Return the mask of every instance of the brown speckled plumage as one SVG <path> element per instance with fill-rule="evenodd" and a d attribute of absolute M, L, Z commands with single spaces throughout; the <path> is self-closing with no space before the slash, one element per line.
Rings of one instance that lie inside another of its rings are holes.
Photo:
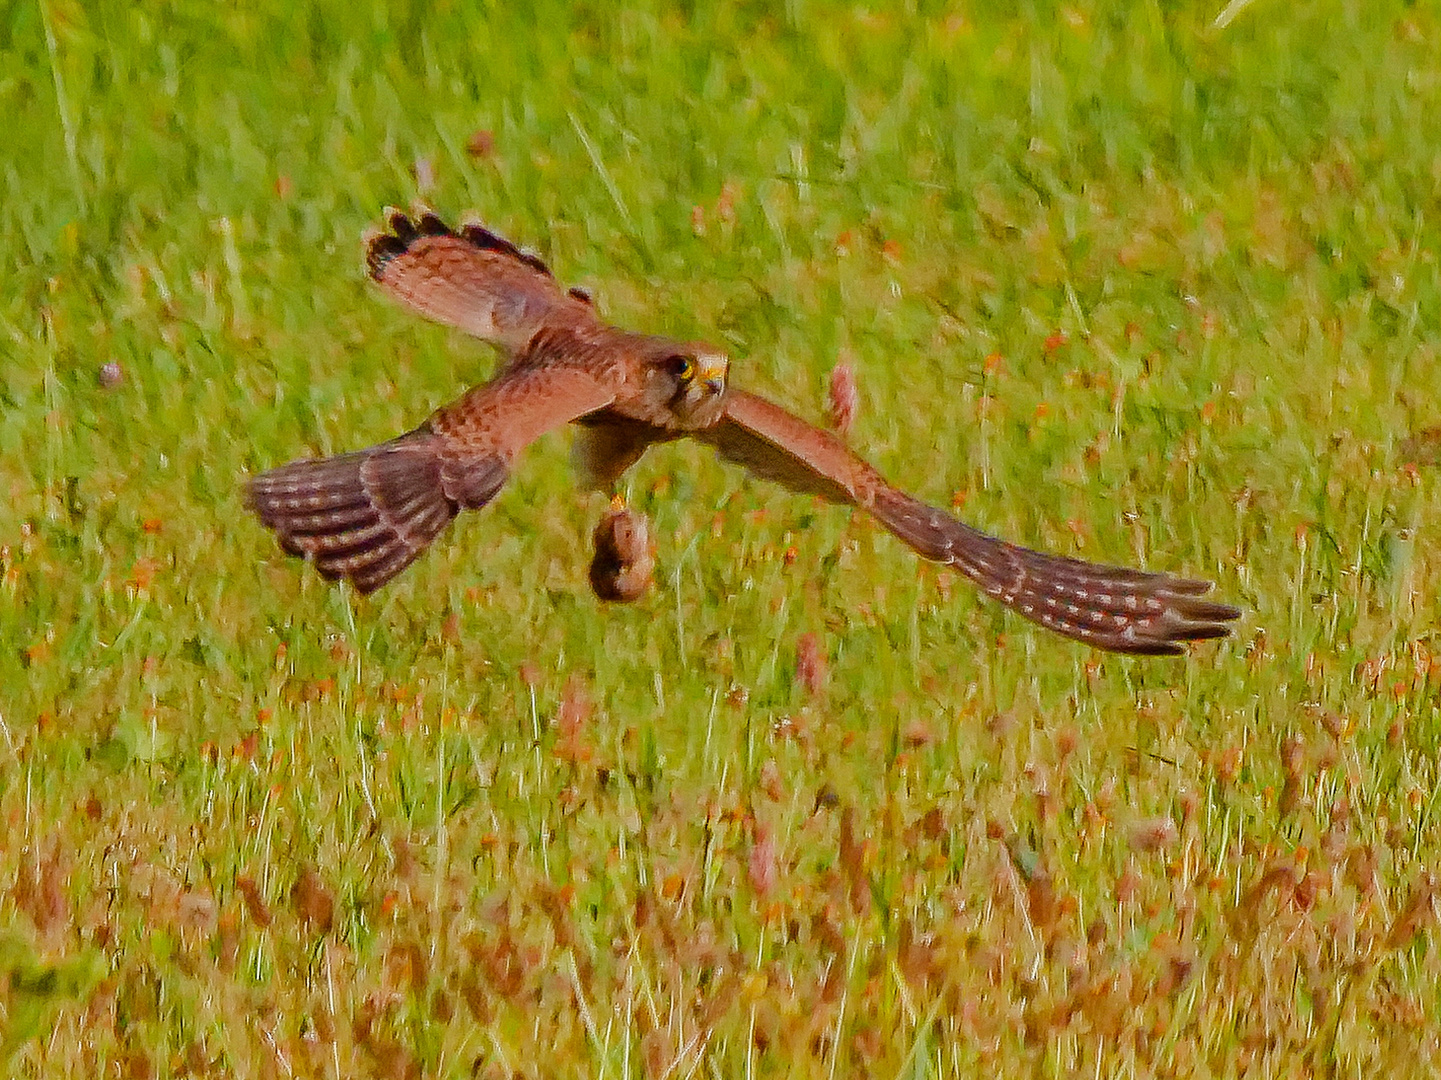
<path fill-rule="evenodd" d="M 371 592 L 405 568 L 461 510 L 483 507 L 502 486 L 517 455 L 546 431 L 577 422 L 576 461 L 589 483 L 610 488 L 650 445 L 687 435 L 700 439 L 757 476 L 869 512 L 921 556 L 957 568 L 994 599 L 1055 632 L 1108 650 L 1144 654 L 1179 654 L 1188 642 L 1227 635 L 1238 609 L 1204 599 L 1210 583 L 1048 555 L 993 538 L 897 490 L 838 438 L 760 397 L 729 387 L 727 358 L 708 346 L 622 331 L 603 322 L 583 289 L 563 290 L 541 260 L 477 224 L 453 231 L 433 214 L 390 211 L 386 230 L 368 237 L 366 266 L 380 288 L 413 310 L 499 345 L 510 358 L 496 378 L 437 411 L 421 427 L 392 441 L 351 454 L 291 463 L 251 479 L 249 502 L 288 552 L 311 558 L 326 577 L 348 578 L 362 591 Z M 602 599 L 633 600 L 650 584 L 654 555 L 645 518 L 616 504 L 595 529 L 591 583 Z"/>
<path fill-rule="evenodd" d="M 647 517 L 616 502 L 604 515 L 593 532 L 593 557 L 589 572 L 589 578 L 593 591 L 599 599 L 616 602 L 633 602 L 646 592 L 651 585 L 655 561 L 654 546 Z"/>

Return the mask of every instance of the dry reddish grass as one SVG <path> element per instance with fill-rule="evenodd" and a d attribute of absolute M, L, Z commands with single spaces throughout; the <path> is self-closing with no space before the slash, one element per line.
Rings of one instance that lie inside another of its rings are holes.
<path fill-rule="evenodd" d="M 1441 512 L 1435 327 L 1441 324 L 1436 148 L 1441 24 L 1426 5 L 1244 6 L 1223 30 L 1211 6 L 1078 4 L 1032 18 L 977 6 L 905 16 L 858 6 L 436 5 L 421 17 L 393 5 L 82 5 L 46 0 L 0 19 L 0 174 L 0 851 L 0 1076 L 135 1077 L 1368 1076 L 1424 1075 L 1437 1058 Z M 574 493 L 561 437 L 541 441 L 499 499 L 377 597 L 362 601 L 283 558 L 238 501 L 246 472 L 394 435 L 491 369 L 483 351 L 366 293 L 357 239 L 382 206 L 420 195 L 532 244 L 620 322 L 723 344 L 739 381 L 833 425 L 902 485 L 984 527 L 1065 553 L 1209 576 L 1248 612 L 1235 639 L 1160 665 L 1098 656 L 1004 615 L 861 519 L 746 482 L 693 448 L 667 447 L 640 464 L 626 497 L 654 528 L 656 583 L 636 604 L 600 608 L 585 581 L 586 544 L 604 503 Z"/>

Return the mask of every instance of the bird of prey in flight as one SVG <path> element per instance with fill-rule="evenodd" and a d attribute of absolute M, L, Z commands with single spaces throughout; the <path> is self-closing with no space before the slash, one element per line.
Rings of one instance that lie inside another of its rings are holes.
<path fill-rule="evenodd" d="M 839 438 L 770 401 L 731 385 L 729 358 L 715 346 L 626 331 L 602 320 L 586 291 L 561 287 L 541 260 L 478 224 L 453 230 L 429 210 L 410 215 L 391 209 L 384 229 L 365 241 L 368 272 L 381 290 L 412 310 L 499 346 L 509 358 L 496 377 L 440 408 L 414 430 L 369 448 L 319 460 L 300 460 L 255 476 L 249 483 L 249 503 L 289 553 L 310 558 L 324 577 L 349 579 L 363 594 L 376 590 L 409 565 L 461 511 L 483 508 L 502 487 L 518 454 L 547 432 L 573 422 L 578 428 L 577 460 L 588 481 L 606 490 L 652 445 L 686 437 L 698 439 L 761 478 L 867 512 L 922 557 L 959 569 L 988 596 L 1052 631 L 1104 649 L 1135 654 L 1178 654 L 1188 642 L 1225 636 L 1239 610 L 1204 598 L 1211 583 L 1040 553 L 985 534 L 893 487 Z"/>

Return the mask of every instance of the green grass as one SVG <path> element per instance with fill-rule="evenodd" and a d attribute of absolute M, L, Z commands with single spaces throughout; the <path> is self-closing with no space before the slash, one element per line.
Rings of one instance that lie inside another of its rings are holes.
<path fill-rule="evenodd" d="M 22 0 L 0 14 L 0 756 L 0 1061 L 15 1076 L 1370 1076 L 1425 1073 L 1441 1034 L 1441 956 L 1432 924 L 1441 716 L 1441 479 L 1423 451 L 1439 425 L 1441 19 L 1431 5 L 1253 3 L 1219 31 L 1216 5 L 978 5 L 883 16 L 856 5 L 519 6 L 330 4 L 291 13 Z M 1067 553 L 1213 578 L 1247 613 L 1236 638 L 1171 663 L 1107 657 L 1031 628 L 857 517 L 759 485 L 690 445 L 652 453 L 628 489 L 659 536 L 659 587 L 634 607 L 600 608 L 585 584 L 588 533 L 604 503 L 571 484 L 564 434 L 535 446 L 504 493 L 378 596 L 362 600 L 285 558 L 241 503 L 247 472 L 391 437 L 490 372 L 488 350 L 385 304 L 364 281 L 358 238 L 384 205 L 420 198 L 533 246 L 626 326 L 711 339 L 733 354 L 733 378 L 819 418 L 831 366 L 852 363 L 863 399 L 853 438 L 896 483 L 1007 537 Z M 797 671 L 803 637 L 814 634 L 825 671 Z M 465 149 L 480 129 L 495 136 L 489 157 Z"/>

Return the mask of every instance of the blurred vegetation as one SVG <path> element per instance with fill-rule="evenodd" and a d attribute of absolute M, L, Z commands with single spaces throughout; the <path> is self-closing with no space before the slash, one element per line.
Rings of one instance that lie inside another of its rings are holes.
<path fill-rule="evenodd" d="M 1441 24 L 1435 5 L 1388 2 L 1215 7 L 1184 4 L 855 5 L 341 4 L 241 6 L 20 0 L 0 11 L 0 709 L 0 1053 L 11 1076 L 307 1076 L 1412 1075 L 1436 1059 L 1441 1005 L 1435 930 L 1441 503 L 1437 470 Z M 861 403 L 850 438 L 899 484 L 1006 537 L 1070 554 L 1212 577 L 1249 612 L 1236 638 L 1166 663 L 1103 656 L 1023 624 L 857 517 L 759 485 L 689 445 L 652 453 L 628 491 L 659 536 L 659 587 L 636 606 L 600 607 L 586 587 L 586 539 L 605 502 L 570 483 L 565 435 L 538 444 L 504 493 L 378 596 L 363 600 L 285 558 L 241 504 L 247 472 L 389 438 L 492 370 L 487 349 L 386 305 L 365 285 L 358 238 L 385 205 L 419 198 L 533 246 L 620 323 L 723 344 L 737 379 L 819 418 L 833 366 L 853 368 Z"/>

